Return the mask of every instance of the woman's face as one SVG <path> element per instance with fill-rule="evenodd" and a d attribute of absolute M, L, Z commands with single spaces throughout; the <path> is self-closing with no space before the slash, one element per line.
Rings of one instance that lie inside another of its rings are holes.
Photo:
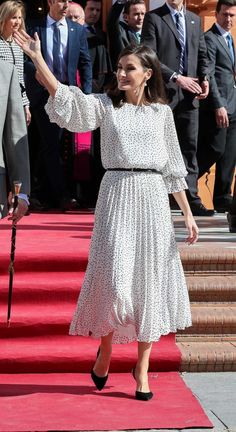
<path fill-rule="evenodd" d="M 13 32 L 19 30 L 20 27 L 22 23 L 22 14 L 20 8 L 15 14 L 6 20 L 4 25 L 3 30 L 4 35 L 5 35 L 9 36 L 13 34 Z"/>
<path fill-rule="evenodd" d="M 121 58 L 119 61 L 117 71 L 117 76 L 118 88 L 123 91 L 128 92 L 139 90 L 144 87 L 147 79 L 150 78 L 150 69 L 144 69 L 141 63 L 139 58 L 134 54 L 130 54 Z"/>

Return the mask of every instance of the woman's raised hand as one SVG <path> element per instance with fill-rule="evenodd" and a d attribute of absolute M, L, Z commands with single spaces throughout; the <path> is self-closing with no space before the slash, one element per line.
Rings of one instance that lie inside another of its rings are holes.
<path fill-rule="evenodd" d="M 38 56 L 40 55 L 41 57 L 41 49 L 40 40 L 37 33 L 34 34 L 34 38 L 31 37 L 23 30 L 19 31 L 15 31 L 13 35 L 14 39 L 16 42 L 27 55 L 33 60 Z"/>

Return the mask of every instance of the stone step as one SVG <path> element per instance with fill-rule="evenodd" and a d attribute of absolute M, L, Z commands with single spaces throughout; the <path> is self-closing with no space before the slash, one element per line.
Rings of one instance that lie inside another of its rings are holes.
<path fill-rule="evenodd" d="M 220 247 L 215 244 L 206 242 L 204 243 L 199 242 L 195 245 L 191 246 L 187 246 L 186 244 L 180 244 L 179 249 L 184 270 L 186 275 L 220 275 L 218 274 L 236 275 L 236 247 L 232 246 L 228 243 L 220 243 Z"/>
<path fill-rule="evenodd" d="M 191 342 L 206 342 L 204 343 L 213 342 L 236 342 L 236 335 L 232 334 L 224 335 L 198 334 L 194 335 L 188 334 L 182 334 L 184 335 L 177 333 L 176 338 L 177 342 L 182 342 L 186 343 Z"/>
<path fill-rule="evenodd" d="M 202 275 L 194 276 L 190 275 L 186 277 L 191 302 L 236 302 L 236 276 L 223 275 L 218 275 L 200 276 Z"/>
<path fill-rule="evenodd" d="M 224 303 L 224 305 L 216 304 L 203 304 L 205 305 L 193 304 L 191 305 L 192 321 L 192 326 L 188 328 L 183 331 L 179 331 L 178 334 L 183 335 L 219 335 L 217 336 L 226 335 L 236 335 L 236 303 Z"/>
<path fill-rule="evenodd" d="M 225 342 L 178 342 L 177 344 L 181 352 L 181 366 L 180 370 L 184 372 L 215 372 L 232 371 L 236 371 L 236 342 Z"/>

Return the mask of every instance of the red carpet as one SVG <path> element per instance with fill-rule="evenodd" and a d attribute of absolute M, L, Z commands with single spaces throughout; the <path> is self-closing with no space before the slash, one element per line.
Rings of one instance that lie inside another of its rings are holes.
<path fill-rule="evenodd" d="M 98 342 L 90 338 L 81 338 L 68 336 L 69 325 L 74 310 L 86 267 L 90 239 L 93 226 L 93 214 L 33 214 L 20 221 L 17 234 L 14 285 L 12 310 L 11 327 L 6 329 L 6 323 L 10 237 L 10 223 L 5 221 L 0 223 L 1 237 L 0 270 L 0 373 L 88 372 L 93 364 Z M 179 369 L 180 353 L 175 344 L 174 335 L 168 335 L 155 345 L 152 356 L 150 370 L 171 371 Z M 115 346 L 111 368 L 111 372 L 129 372 L 135 363 L 136 353 L 136 343 L 127 345 Z"/>
<path fill-rule="evenodd" d="M 212 427 L 196 399 L 185 385 L 177 372 L 150 374 L 150 385 L 155 394 L 153 399 L 147 403 L 134 400 L 134 381 L 130 374 L 111 374 L 106 388 L 101 393 L 94 390 L 89 376 L 85 374 L 13 375 L 0 375 L 0 432 L 64 430 L 122 430 L 133 429 L 186 428 L 203 426 Z"/>
<path fill-rule="evenodd" d="M 175 335 L 168 335 L 154 345 L 149 371 L 171 371 L 151 376 L 151 385 L 156 397 L 139 410 L 140 402 L 134 400 L 133 396 L 135 387 L 129 372 L 135 363 L 137 344 L 118 345 L 114 346 L 111 368 L 111 372 L 120 372 L 110 376 L 108 387 L 102 394 L 95 392 L 89 377 L 80 373 L 90 371 L 95 359 L 98 342 L 90 338 L 74 337 L 68 336 L 68 329 L 86 268 L 89 244 L 93 225 L 93 215 L 88 213 L 78 214 L 34 214 L 24 218 L 19 225 L 17 232 L 16 254 L 11 327 L 6 327 L 9 253 L 10 247 L 10 223 L 5 220 L 0 223 L 0 369 L 1 373 L 0 378 L 0 431 L 67 430 L 81 430 L 153 428 L 212 427 L 198 403 L 184 384 L 178 374 L 173 372 L 178 370 L 180 361 L 180 353 L 175 343 Z"/>

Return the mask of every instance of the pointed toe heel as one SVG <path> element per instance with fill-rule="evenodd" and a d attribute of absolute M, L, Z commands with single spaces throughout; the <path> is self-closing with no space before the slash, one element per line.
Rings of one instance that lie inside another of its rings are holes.
<path fill-rule="evenodd" d="M 148 401 L 148 400 L 152 399 L 153 395 L 153 393 L 151 392 L 144 392 L 136 391 L 135 394 L 135 398 L 138 400 L 144 401 Z"/>
<path fill-rule="evenodd" d="M 144 401 L 148 401 L 148 400 L 152 399 L 153 395 L 153 393 L 151 392 L 146 392 L 136 391 L 135 394 L 135 398 L 138 400 Z M 135 373 L 136 365 L 131 371 L 133 377 L 136 382 Z"/>
<path fill-rule="evenodd" d="M 103 389 L 106 383 L 108 378 L 108 374 L 104 377 L 98 377 L 92 369 L 91 373 L 91 377 L 97 389 L 100 391 Z"/>

